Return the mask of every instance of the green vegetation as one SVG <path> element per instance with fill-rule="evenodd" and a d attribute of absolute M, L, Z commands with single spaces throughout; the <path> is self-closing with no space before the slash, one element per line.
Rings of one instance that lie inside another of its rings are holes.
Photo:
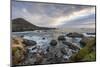
<path fill-rule="evenodd" d="M 12 60 L 13 64 L 17 64 L 21 63 L 25 56 L 25 51 L 26 53 L 24 46 L 25 45 L 21 43 L 21 39 L 16 38 L 18 39 L 14 38 L 12 41 Z"/>
<path fill-rule="evenodd" d="M 13 64 L 17 64 L 21 62 L 23 60 L 24 56 L 24 52 L 20 49 L 18 47 L 14 47 L 13 49 L 12 47 L 12 54 L 13 60 Z"/>
<path fill-rule="evenodd" d="M 92 51 L 94 52 L 92 52 L 88 54 L 84 57 L 83 61 L 95 61 L 96 59 L 96 52 Z"/>
<path fill-rule="evenodd" d="M 76 54 L 75 54 L 70 58 L 71 62 L 75 62 L 86 61 L 95 61 L 96 60 L 96 56 L 95 45 L 96 47 L 95 42 L 95 38 L 89 38 L 86 43 L 86 46 L 84 48 L 80 49 L 80 51 Z"/>

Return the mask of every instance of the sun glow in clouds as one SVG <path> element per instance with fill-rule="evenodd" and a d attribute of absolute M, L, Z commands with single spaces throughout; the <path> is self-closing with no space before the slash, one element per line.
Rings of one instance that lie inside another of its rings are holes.
<path fill-rule="evenodd" d="M 95 21 L 94 20 L 95 20 L 94 15 L 95 17 L 95 7 L 93 6 L 82 6 L 78 5 L 80 6 L 76 5 L 78 6 L 72 5 L 59 5 L 53 4 L 37 3 L 38 4 L 34 3 L 20 2 L 12 2 L 15 3 L 11 5 L 13 6 L 12 9 L 12 16 L 13 20 L 15 18 L 23 18 L 28 21 L 38 26 L 47 27 L 55 27 L 57 28 L 62 27 L 60 28 L 73 27 L 71 26 L 75 27 L 95 27 Z M 93 23 L 94 23 L 92 26 L 89 25 L 89 23 L 91 23 L 91 20 L 92 22 Z M 81 25 L 85 23 L 88 23 L 88 24 L 83 26 L 84 25 Z M 94 14 L 93 17 L 92 16 L 92 14 Z M 91 17 L 88 16 L 90 16 L 91 14 Z M 93 19 L 92 21 L 91 19 Z M 84 18 L 86 19 L 83 19 Z M 83 22 L 80 22 L 81 21 Z M 79 25 L 76 25 L 77 24 Z"/>
<path fill-rule="evenodd" d="M 68 16 L 63 16 L 59 17 L 54 20 L 54 27 L 61 25 L 65 23 L 66 23 L 68 22 L 66 21 L 76 20 L 74 19 L 79 19 L 79 18 L 87 16 L 93 13 L 95 13 L 95 8 L 90 8 L 92 9 L 85 9 L 80 11 L 74 12 L 70 15 Z M 93 28 L 95 26 L 94 24 Z M 66 22 L 64 22 L 65 20 Z"/>

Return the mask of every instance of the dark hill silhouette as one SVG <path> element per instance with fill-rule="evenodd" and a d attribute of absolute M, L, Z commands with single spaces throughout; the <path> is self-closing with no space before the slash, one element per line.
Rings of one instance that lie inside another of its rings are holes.
<path fill-rule="evenodd" d="M 16 32 L 27 31 L 40 30 L 45 30 L 56 29 L 54 28 L 41 27 L 35 25 L 29 22 L 22 18 L 15 18 L 17 19 L 13 19 L 12 22 L 12 32 Z"/>

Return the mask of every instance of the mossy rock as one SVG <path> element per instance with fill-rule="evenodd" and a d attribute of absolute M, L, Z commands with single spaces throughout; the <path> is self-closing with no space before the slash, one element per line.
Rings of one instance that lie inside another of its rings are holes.
<path fill-rule="evenodd" d="M 12 54 L 13 60 L 12 58 L 13 64 L 17 64 L 21 62 L 24 58 L 24 56 L 25 52 L 19 48 L 18 47 L 14 47 L 13 49 L 12 47 Z"/>
<path fill-rule="evenodd" d="M 84 61 L 87 60 L 88 62 L 88 58 L 91 54 L 92 51 L 93 53 L 93 49 L 91 48 L 95 47 L 96 43 L 95 45 L 95 38 L 92 38 L 88 40 L 85 47 L 81 49 L 80 50 L 78 53 L 73 55 L 70 59 L 72 62 L 83 61 L 83 59 L 86 59 Z M 95 51 L 94 50 L 94 52 L 95 52 Z M 90 59 L 89 58 L 89 60 L 90 60 Z"/>
<path fill-rule="evenodd" d="M 94 51 L 86 55 L 83 59 L 83 61 L 96 61 L 96 51 L 95 53 Z"/>

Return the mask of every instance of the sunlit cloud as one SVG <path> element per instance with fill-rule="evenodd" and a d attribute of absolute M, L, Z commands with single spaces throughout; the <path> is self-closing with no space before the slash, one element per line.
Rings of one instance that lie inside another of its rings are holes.
<path fill-rule="evenodd" d="M 47 27 L 54 27 L 61 28 L 65 28 L 69 27 L 70 28 L 74 27 L 77 28 L 77 27 L 82 28 L 95 28 L 95 7 L 93 6 L 88 6 L 68 5 L 52 4 L 40 3 L 36 3 L 22 2 L 18 2 L 14 1 L 16 2 L 12 2 L 12 19 L 19 18 L 23 18 L 28 21 L 38 26 Z"/>
<path fill-rule="evenodd" d="M 87 16 L 95 13 L 95 8 L 90 8 L 92 9 L 85 9 L 80 11 L 74 12 L 68 16 L 63 16 L 59 17 L 54 20 L 54 26 L 64 25 L 62 24 L 67 23 L 69 22 L 67 21 L 70 21 L 78 19 L 82 17 L 86 17 Z M 65 21 L 66 21 L 66 22 L 65 23 Z M 89 23 L 90 23 L 90 22 L 89 21 Z M 95 26 L 95 25 L 94 24 L 94 26 Z"/>

